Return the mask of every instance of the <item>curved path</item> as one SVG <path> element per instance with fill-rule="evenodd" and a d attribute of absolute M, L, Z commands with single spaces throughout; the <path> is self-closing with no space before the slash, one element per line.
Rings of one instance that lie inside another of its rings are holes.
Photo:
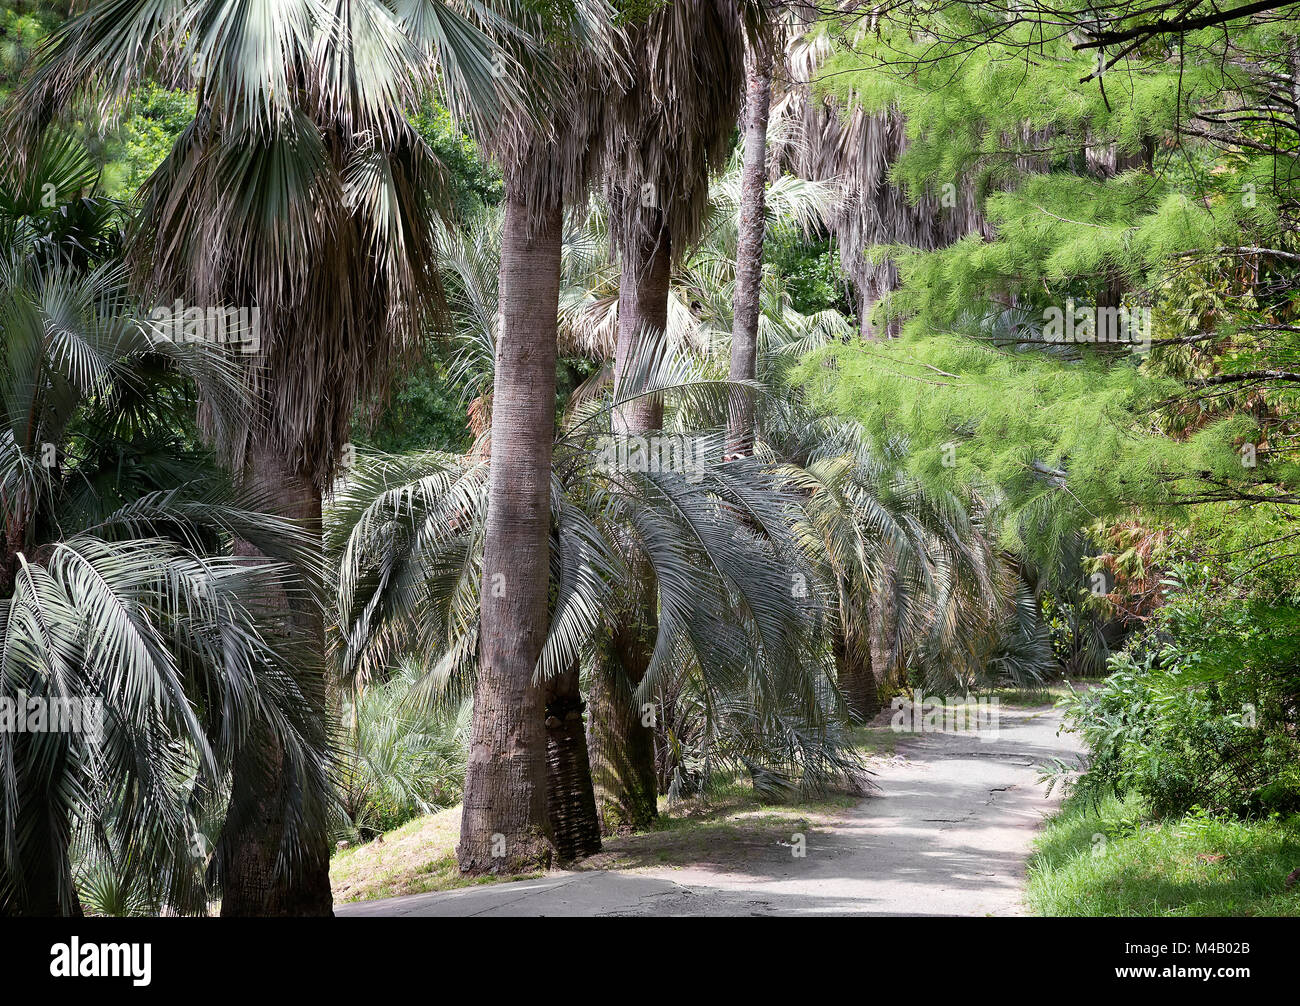
<path fill-rule="evenodd" d="M 1044 797 L 1036 766 L 1055 756 L 1071 759 L 1079 749 L 1073 735 L 1057 734 L 1059 716 L 1055 710 L 1002 708 L 995 739 L 957 733 L 925 733 L 900 736 L 895 757 L 872 759 L 880 791 L 811 833 L 803 858 L 794 857 L 790 848 L 774 849 L 739 867 L 557 872 L 540 879 L 336 906 L 338 916 L 565 916 L 862 914 L 877 915 L 1002 915 L 1021 914 L 1025 863 L 1036 828 L 1057 803 Z"/>

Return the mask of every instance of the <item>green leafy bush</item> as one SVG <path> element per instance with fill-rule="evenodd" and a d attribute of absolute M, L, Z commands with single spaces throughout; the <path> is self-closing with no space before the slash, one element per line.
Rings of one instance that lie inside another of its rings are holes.
<path fill-rule="evenodd" d="M 1121 798 L 1136 791 L 1155 816 L 1173 816 L 1198 807 L 1244 815 L 1300 810 L 1300 751 L 1296 731 L 1300 686 L 1297 657 L 1300 614 L 1293 606 L 1222 593 L 1206 568 L 1183 564 L 1169 577 L 1167 602 L 1147 635 L 1109 661 L 1110 674 L 1100 687 L 1067 699 L 1069 728 L 1079 731 L 1090 751 L 1087 768 L 1074 787 L 1094 801 L 1109 793 Z"/>

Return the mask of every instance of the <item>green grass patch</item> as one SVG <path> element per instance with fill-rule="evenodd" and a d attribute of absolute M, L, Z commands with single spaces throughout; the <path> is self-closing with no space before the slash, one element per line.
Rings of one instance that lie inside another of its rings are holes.
<path fill-rule="evenodd" d="M 895 753 L 899 733 L 887 726 L 856 725 L 851 728 L 854 747 L 866 756 L 889 756 Z"/>
<path fill-rule="evenodd" d="M 1300 866 L 1300 816 L 1251 821 L 1193 815 L 1174 821 L 1144 821 L 1140 802 L 1132 795 L 1125 802 L 1110 798 L 1095 807 L 1074 798 L 1066 803 L 1038 839 L 1029 866 L 1028 901 L 1034 913 L 1051 916 L 1153 917 L 1160 916 L 1300 916 L 1300 883 L 1286 889 L 1285 878 Z"/>
<path fill-rule="evenodd" d="M 487 883 L 533 879 L 542 875 L 538 873 L 500 877 L 492 876 L 464 877 L 459 873 L 455 853 L 459 832 L 461 808 L 457 806 L 429 815 L 419 817 L 384 835 L 382 839 L 337 851 L 329 865 L 335 903 L 386 898 L 453 889 Z"/>

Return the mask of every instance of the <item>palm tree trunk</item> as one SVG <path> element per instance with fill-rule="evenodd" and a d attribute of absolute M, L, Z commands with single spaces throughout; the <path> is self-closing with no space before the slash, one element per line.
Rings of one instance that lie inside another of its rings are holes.
<path fill-rule="evenodd" d="M 879 713 L 881 706 L 877 682 L 874 674 L 871 649 L 858 631 L 851 626 L 846 628 L 841 624 L 836 627 L 832 642 L 838 683 L 843 693 L 850 712 L 855 718 L 864 722 L 873 718 Z"/>
<path fill-rule="evenodd" d="M 894 654 L 895 613 L 892 595 L 888 587 L 872 595 L 869 601 L 869 609 L 867 651 L 878 689 L 883 689 L 887 692 L 897 684 L 898 669 Z"/>
<path fill-rule="evenodd" d="M 260 738 L 250 740 L 236 756 L 232 774 L 232 795 L 218 848 L 222 893 L 222 917 L 275 916 L 332 916 L 328 839 L 322 814 L 307 814 L 285 869 L 282 854 L 288 822 L 301 808 L 302 782 L 288 773 L 282 745 L 265 731 Z M 275 450 L 255 445 L 248 453 L 246 479 L 256 491 L 264 492 L 272 508 L 282 516 L 301 521 L 319 536 L 321 528 L 321 496 L 309 478 L 292 470 Z M 314 601 L 281 596 L 268 602 L 267 620 L 280 625 L 283 635 L 318 665 L 313 674 L 302 676 L 309 700 L 317 705 L 322 722 L 326 716 L 323 619 Z M 262 553 L 249 542 L 235 542 L 235 554 L 261 557 Z"/>
<path fill-rule="evenodd" d="M 547 761 L 544 688 L 533 677 L 547 629 L 548 611 L 551 464 L 554 434 L 557 321 L 563 217 L 558 200 L 536 213 L 513 191 L 506 198 L 499 283 L 502 324 L 496 352 L 488 510 L 482 578 L 479 659 L 458 856 L 463 873 L 526 872 L 550 865 L 546 799 Z"/>
<path fill-rule="evenodd" d="M 8 598 L 12 594 L 18 566 L 18 554 L 22 551 L 26 528 L 26 522 L 17 512 L 18 506 L 13 507 L 14 513 L 10 512 L 9 500 L 5 498 L 3 538 L 3 551 L 0 555 L 0 597 Z"/>
<path fill-rule="evenodd" d="M 648 828 L 657 815 L 657 776 L 655 766 L 655 737 L 653 723 L 635 704 L 634 690 L 644 676 L 654 641 L 654 612 L 643 602 L 625 607 L 616 617 L 616 627 L 598 651 L 592 674 L 590 760 L 597 813 L 603 834 Z M 638 616 L 648 617 L 650 621 L 638 621 Z"/>
<path fill-rule="evenodd" d="M 757 331 L 759 318 L 765 219 L 766 137 L 771 103 L 772 56 L 760 48 L 751 52 L 747 65 L 747 90 L 736 275 L 729 377 L 733 381 L 753 380 L 756 376 L 757 358 Z M 731 458 L 751 454 L 754 442 L 754 402 L 751 395 L 733 393 L 729 414 L 727 456 Z"/>
<path fill-rule="evenodd" d="M 657 620 L 655 585 L 650 570 L 640 563 L 633 571 L 633 586 L 614 614 L 612 631 L 597 655 L 592 676 L 590 758 L 598 813 L 604 833 L 647 826 L 657 815 L 657 788 L 654 751 L 654 729 L 635 705 L 633 692 L 643 678 L 654 642 Z M 622 386 L 634 350 L 642 338 L 665 337 L 671 261 L 670 235 L 665 225 L 654 234 L 646 235 L 623 250 L 615 370 L 615 389 Z M 622 435 L 648 434 L 662 427 L 662 399 L 647 395 L 623 406 L 613 417 L 614 432 Z"/>
<path fill-rule="evenodd" d="M 635 348 L 646 339 L 664 338 L 666 332 L 671 269 L 671 239 L 665 222 L 660 216 L 660 225 L 654 234 L 643 235 L 628 248 L 621 249 L 622 265 L 619 294 L 618 331 L 615 355 L 614 378 L 616 390 L 622 386 Z M 660 396 L 644 396 L 617 410 L 613 418 L 615 434 L 641 434 L 656 431 L 662 427 L 663 405 Z"/>
<path fill-rule="evenodd" d="M 547 806 L 552 839 L 560 861 L 568 861 L 599 852 L 601 848 L 600 826 L 597 814 L 583 716 L 585 705 L 581 697 L 578 665 L 576 659 L 568 671 L 549 679 L 546 690 L 547 766 Z"/>
<path fill-rule="evenodd" d="M 859 328 L 860 339 L 864 342 L 878 342 L 890 337 L 890 329 L 891 321 L 887 319 L 882 322 L 873 323 L 870 315 L 885 292 L 881 286 L 881 280 L 878 275 L 857 284 Z"/>

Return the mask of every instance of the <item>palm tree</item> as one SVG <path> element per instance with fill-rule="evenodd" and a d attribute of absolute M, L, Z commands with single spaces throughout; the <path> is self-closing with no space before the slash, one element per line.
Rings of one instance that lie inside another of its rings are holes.
<path fill-rule="evenodd" d="M 498 363 L 497 336 L 501 332 L 499 276 L 503 231 L 500 213 L 490 210 L 464 228 L 441 227 L 439 245 L 456 342 L 460 348 L 453 362 L 453 377 L 461 383 L 481 438 L 469 455 L 472 461 L 482 462 L 490 451 L 490 417 L 494 374 Z M 589 767 L 581 690 L 575 664 L 537 675 L 543 691 L 546 733 L 546 805 L 551 844 L 563 862 L 599 851 L 600 839 Z M 477 635 L 477 611 L 461 610 L 439 635 L 435 651 L 460 633 Z M 572 258 L 571 240 L 581 230 L 568 229 L 561 261 Z M 347 608 L 340 613 L 343 624 L 353 624 Z M 481 520 L 482 512 L 475 507 L 472 512 Z M 367 660 L 365 670 L 374 662 Z"/>
<path fill-rule="evenodd" d="M 1004 583 L 981 536 L 958 501 L 933 501 L 901 479 L 901 466 L 849 429 L 817 420 L 794 401 L 772 408 L 758 456 L 742 464 L 705 466 L 699 482 L 595 464 L 601 443 L 630 399 L 656 394 L 669 403 L 667 431 L 692 432 L 724 420 L 730 387 L 707 350 L 730 330 L 740 177 L 739 165 L 714 185 L 702 246 L 682 263 L 670 293 L 670 344 L 643 343 L 618 398 L 602 376 L 575 392 L 553 455 L 548 632 L 534 677 L 547 684 L 546 702 L 569 697 L 575 661 L 590 668 L 605 642 L 609 614 L 631 563 L 651 568 L 658 618 L 649 669 L 628 703 L 656 705 L 656 787 L 676 797 L 697 790 L 711 772 L 730 766 L 748 770 L 756 785 L 774 791 L 839 784 L 855 774 L 837 734 L 847 704 L 862 715 L 878 691 L 867 660 L 833 662 L 835 633 L 843 622 L 858 641 L 865 637 L 864 597 L 888 591 L 900 612 L 888 663 L 911 663 L 950 687 L 944 669 L 962 666 L 959 686 L 989 650 L 983 641 L 1009 611 L 1000 600 L 995 618 L 961 618 L 963 610 L 982 612 Z M 438 656 L 421 690 L 456 703 L 474 681 L 486 468 L 478 448 L 462 459 L 448 456 L 367 461 L 348 490 L 348 510 L 339 514 L 338 549 L 346 557 L 341 621 L 358 673 L 390 663 L 403 653 Z M 447 265 L 468 392 L 484 400 L 496 354 L 495 232 L 489 222 L 466 233 L 449 232 L 442 258 Z M 618 271 L 602 253 L 605 215 L 597 203 L 582 228 L 567 227 L 563 244 L 562 342 L 577 350 L 612 355 L 611 320 Z M 793 310 L 772 274 L 765 278 L 757 360 L 760 378 L 777 380 L 784 360 L 852 333 L 848 322 L 831 311 L 806 317 Z M 591 818 L 584 787 L 567 788 L 551 774 L 547 801 L 555 846 L 567 859 Z M 769 210 L 784 226 L 815 221 L 827 209 L 827 187 L 786 178 L 773 184 Z M 581 753 L 579 697 L 547 722 L 551 753 L 564 727 L 568 751 Z M 701 455 L 716 458 L 724 442 L 717 426 Z M 812 608 L 800 618 L 789 605 L 798 594 Z M 770 660 L 769 652 L 798 653 L 798 659 Z"/>
<path fill-rule="evenodd" d="M 910 194 L 891 182 L 890 169 L 906 145 L 904 116 L 894 108 L 870 114 L 857 104 L 842 109 L 834 98 L 815 95 L 814 87 L 819 66 L 832 52 L 834 37 L 822 29 L 791 38 L 786 47 L 785 71 L 792 84 L 773 108 L 773 119 L 791 124 L 777 133 L 783 140 L 772 153 L 778 162 L 802 178 L 837 182 L 844 194 L 828 224 L 842 251 L 842 262 L 857 293 L 861 337 L 870 340 L 897 333 L 898 323 L 892 318 L 883 328 L 871 320 L 876 303 L 898 285 L 898 270 L 893 260 L 870 251 L 877 246 L 904 244 L 925 249 L 940 247 L 986 226 L 976 207 L 975 186 L 953 181 L 954 206 L 944 204 L 941 193 Z M 874 29 L 874 14 L 859 26 L 855 45 Z"/>
<path fill-rule="evenodd" d="M 438 166 L 405 117 L 424 89 L 438 88 L 451 108 L 491 119 L 507 82 L 493 73 L 493 46 L 472 21 L 443 0 L 389 5 L 379 0 L 327 6 L 292 0 L 234 19 L 218 1 L 159 7 L 148 0 L 98 3 L 63 27 L 46 46 L 16 105 L 28 132 L 85 97 L 105 104 L 123 100 L 158 64 L 197 93 L 197 115 L 144 188 L 144 203 L 132 252 L 137 274 L 150 293 L 168 303 L 255 308 L 260 313 L 261 347 L 244 369 L 256 403 L 241 423 L 217 432 L 244 485 L 268 497 L 278 512 L 320 532 L 321 500 L 337 472 L 357 398 L 379 386 L 401 352 L 417 343 L 437 302 L 431 223 L 437 210 Z M 234 807 L 253 811 L 228 822 L 219 856 L 226 875 L 223 914 L 331 914 L 326 835 L 313 835 L 301 869 L 286 878 L 281 823 L 297 814 L 298 784 L 286 774 L 285 755 L 266 737 L 265 749 L 236 766 Z M 313 641 L 319 665 L 324 643 L 319 608 L 285 599 L 275 602 L 288 633 Z M 309 691 L 311 705 L 324 717 L 324 682 Z M 472 8 L 499 27 L 506 19 Z"/>
<path fill-rule="evenodd" d="M 460 347 L 452 368 L 464 387 L 480 438 L 470 457 L 482 460 L 490 451 L 492 385 L 497 364 L 497 334 L 501 331 L 500 292 L 495 281 L 500 271 L 502 228 L 500 214 L 487 213 L 464 229 L 442 228 L 440 249 L 454 324 L 455 339 Z M 549 673 L 535 674 L 542 689 L 545 730 L 545 799 L 549 839 L 560 861 L 565 862 L 595 853 L 601 846 L 589 766 L 582 694 L 576 663 L 566 668 L 551 668 Z M 466 624 L 475 620 L 461 617 L 446 638 L 454 638 L 454 631 L 468 631 Z"/>
<path fill-rule="evenodd" d="M 495 340 L 488 506 L 486 516 L 477 676 L 458 860 L 463 873 L 529 871 L 550 861 L 546 791 L 546 687 L 533 676 L 546 635 L 550 534 L 551 456 L 555 425 L 556 333 L 565 205 L 585 205 L 603 120 L 602 94 L 619 73 L 608 28 L 610 11 L 601 3 L 575 5 L 560 18 L 537 17 L 536 31 L 560 40 L 534 59 L 522 59 L 538 105 L 509 111 L 491 128 L 489 145 L 502 168 L 505 191 L 499 270 L 499 337 Z"/>
<path fill-rule="evenodd" d="M 737 0 L 687 0 L 658 7 L 628 31 L 633 85 L 610 100 L 611 127 L 608 131 L 604 167 L 613 241 L 621 268 L 613 377 L 617 396 L 641 343 L 662 340 L 666 327 L 672 263 L 698 236 L 707 206 L 709 177 L 726 164 L 743 85 L 744 20 L 757 9 Z M 592 691 L 592 765 L 603 828 L 642 827 L 656 815 L 653 733 L 644 711 L 632 705 L 631 696 L 646 673 L 655 632 L 654 585 L 647 580 L 648 570 L 636 568 L 614 616 Z M 636 436 L 660 429 L 664 408 L 656 395 L 632 396 L 614 418 L 615 434 Z"/>
<path fill-rule="evenodd" d="M 772 94 L 773 57 L 771 40 L 761 35 L 748 40 L 746 59 L 746 86 L 743 128 L 743 169 L 739 215 L 739 229 L 729 375 L 732 380 L 740 382 L 752 380 L 757 376 L 757 346 L 765 221 L 766 217 L 765 194 L 767 179 L 767 136 Z M 753 450 L 754 418 L 752 398 L 742 396 L 732 403 L 728 431 L 728 456 L 743 456 Z"/>
<path fill-rule="evenodd" d="M 305 701 L 302 653 L 269 645 L 256 613 L 259 599 L 295 591 L 315 559 L 300 528 L 242 505 L 206 455 L 189 446 L 196 389 L 201 389 L 216 424 L 234 423 L 246 406 L 238 369 L 222 348 L 169 340 L 127 294 L 125 269 L 112 258 L 118 214 L 107 201 L 83 195 L 96 178 L 78 145 L 47 136 L 21 168 L 9 156 L 0 183 L 0 329 L 6 349 L 0 375 L 0 489 L 5 523 L 0 586 L 0 697 L 8 710 L 35 702 L 74 713 L 68 729 L 0 734 L 0 914 L 79 915 L 78 860 L 101 896 L 105 888 L 94 864 L 107 864 L 153 907 L 206 913 L 205 860 L 214 830 L 203 822 L 226 805 L 229 772 L 253 735 L 272 734 L 305 796 L 284 837 L 288 849 L 324 818 L 323 794 L 328 763 L 325 733 Z M 264 558 L 252 560 L 231 554 L 236 540 L 256 543 Z"/>
<path fill-rule="evenodd" d="M 479 657 L 480 661 L 458 859 L 463 872 L 526 871 L 549 864 L 550 848 L 546 833 L 544 696 L 533 674 L 545 631 L 550 508 L 550 457 L 554 423 L 555 350 L 554 307 L 559 295 L 559 254 L 562 208 L 558 198 L 536 208 L 521 197 L 511 172 L 507 173 L 501 269 L 502 332 L 492 399 L 492 432 Z M 544 164 L 545 149 L 534 154 Z"/>

